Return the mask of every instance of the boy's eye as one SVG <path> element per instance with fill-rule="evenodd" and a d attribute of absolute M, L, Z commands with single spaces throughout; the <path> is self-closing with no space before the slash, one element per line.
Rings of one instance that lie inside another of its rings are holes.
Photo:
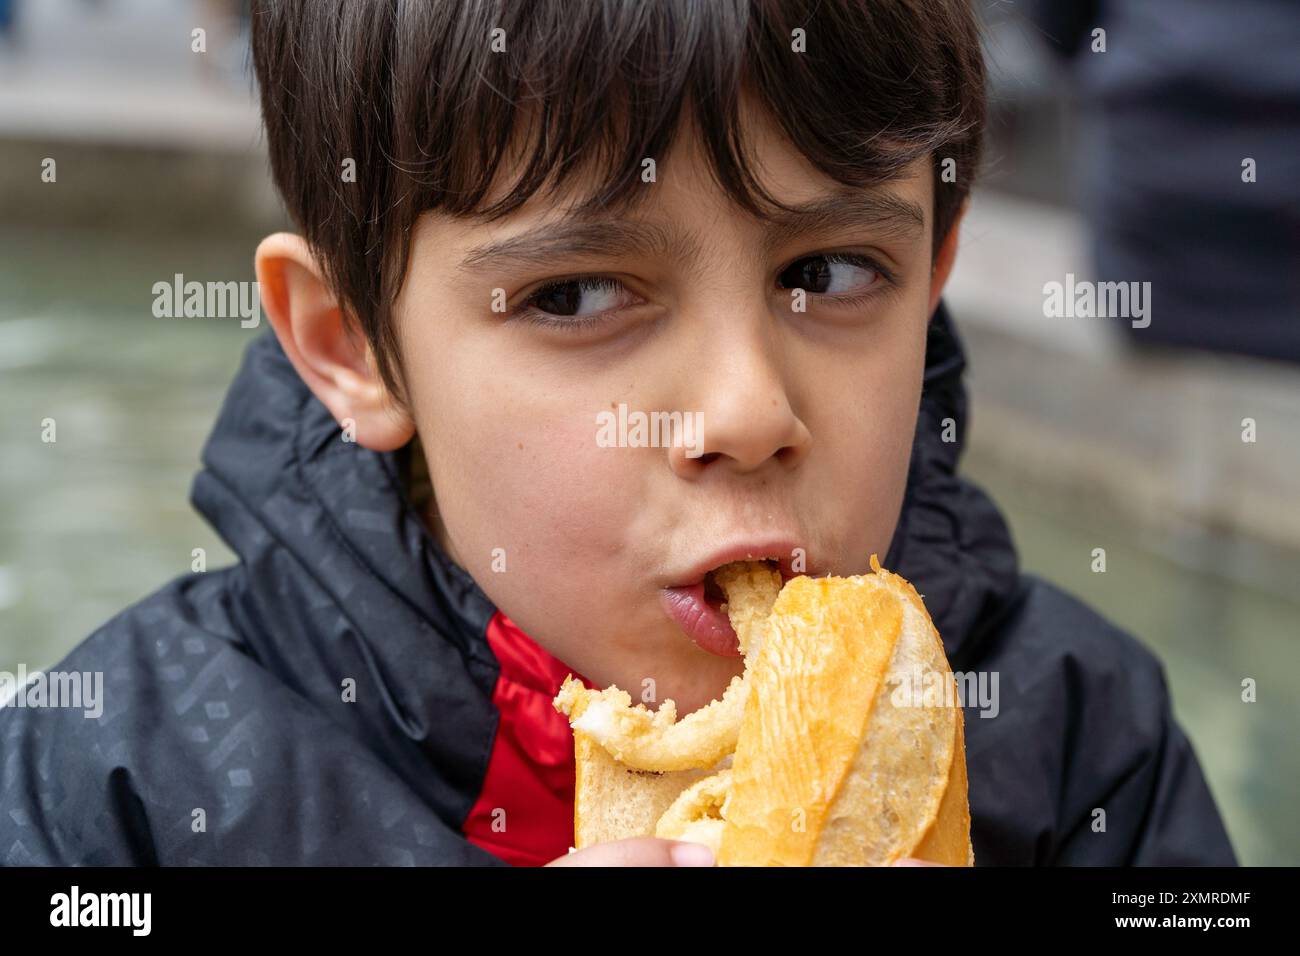
<path fill-rule="evenodd" d="M 635 303 L 638 299 L 618 281 L 609 277 L 591 276 L 549 283 L 530 295 L 523 303 L 524 311 L 559 317 L 584 317 L 617 310 Z"/>
<path fill-rule="evenodd" d="M 814 294 L 843 295 L 866 292 L 881 279 L 881 271 L 871 260 L 859 255 L 836 253 L 828 253 L 804 257 L 794 262 L 779 274 L 777 280 L 780 287 L 786 289 L 801 289 Z"/>

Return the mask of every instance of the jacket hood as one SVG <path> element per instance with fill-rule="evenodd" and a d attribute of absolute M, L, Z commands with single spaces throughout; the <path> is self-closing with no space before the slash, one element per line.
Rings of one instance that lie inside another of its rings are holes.
<path fill-rule="evenodd" d="M 423 751 L 456 781 L 472 781 L 481 768 L 484 742 L 437 732 L 448 714 L 491 719 L 489 697 L 498 665 L 484 633 L 495 607 L 470 576 L 446 556 L 405 496 L 397 453 L 377 453 L 341 440 L 338 424 L 300 379 L 270 330 L 252 342 L 201 457 L 204 467 L 193 482 L 192 503 L 245 563 L 245 589 L 234 612 L 247 650 L 308 698 L 337 692 L 337 673 L 364 674 L 381 689 L 351 708 L 359 735 L 380 734 L 379 747 L 423 787 L 435 787 L 414 751 Z M 964 384 L 965 353 L 942 304 L 929 325 L 923 395 L 899 527 L 883 564 L 911 580 L 925 599 L 955 666 L 980 638 L 974 626 L 1016 589 L 1018 566 L 1007 528 L 990 500 L 956 473 L 968 422 Z M 437 674 L 469 671 L 478 692 L 466 693 L 467 682 L 438 681 Z"/>

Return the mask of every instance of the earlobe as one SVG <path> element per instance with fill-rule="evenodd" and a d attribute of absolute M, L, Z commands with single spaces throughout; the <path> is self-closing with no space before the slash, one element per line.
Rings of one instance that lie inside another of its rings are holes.
<path fill-rule="evenodd" d="M 263 307 L 279 341 L 296 372 L 342 426 L 349 421 L 354 425 L 356 442 L 374 451 L 389 451 L 405 445 L 414 434 L 414 423 L 382 382 L 365 338 L 348 327 L 343 311 L 310 247 L 301 236 L 278 232 L 264 239 L 257 248 L 255 265 Z"/>

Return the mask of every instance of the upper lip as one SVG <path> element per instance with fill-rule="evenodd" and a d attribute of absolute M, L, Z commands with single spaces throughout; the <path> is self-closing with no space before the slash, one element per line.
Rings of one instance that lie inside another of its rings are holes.
<path fill-rule="evenodd" d="M 739 540 L 710 553 L 707 557 L 692 565 L 682 574 L 677 576 L 675 587 L 688 587 L 701 583 L 709 572 L 733 561 L 770 559 L 777 562 L 783 581 L 801 574 L 814 575 L 818 572 L 812 559 L 806 556 L 807 546 L 789 537 L 754 537 Z M 796 548 L 804 550 L 803 569 L 796 571 L 792 569 Z"/>

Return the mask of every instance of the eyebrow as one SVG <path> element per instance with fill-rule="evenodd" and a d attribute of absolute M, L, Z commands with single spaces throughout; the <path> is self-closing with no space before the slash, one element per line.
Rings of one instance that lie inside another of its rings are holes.
<path fill-rule="evenodd" d="M 513 266 L 543 267 L 564 259 L 588 256 L 657 256 L 688 261 L 701 257 L 703 246 L 696 235 L 684 234 L 653 222 L 608 218 L 568 217 L 557 222 L 540 225 L 517 235 L 486 243 L 469 250 L 459 268 L 466 271 Z M 842 192 L 773 212 L 760 219 L 766 229 L 762 244 L 767 253 L 813 232 L 826 233 L 866 227 L 879 237 L 899 240 L 919 237 L 924 232 L 925 214 L 917 203 L 892 195 L 862 191 Z"/>

